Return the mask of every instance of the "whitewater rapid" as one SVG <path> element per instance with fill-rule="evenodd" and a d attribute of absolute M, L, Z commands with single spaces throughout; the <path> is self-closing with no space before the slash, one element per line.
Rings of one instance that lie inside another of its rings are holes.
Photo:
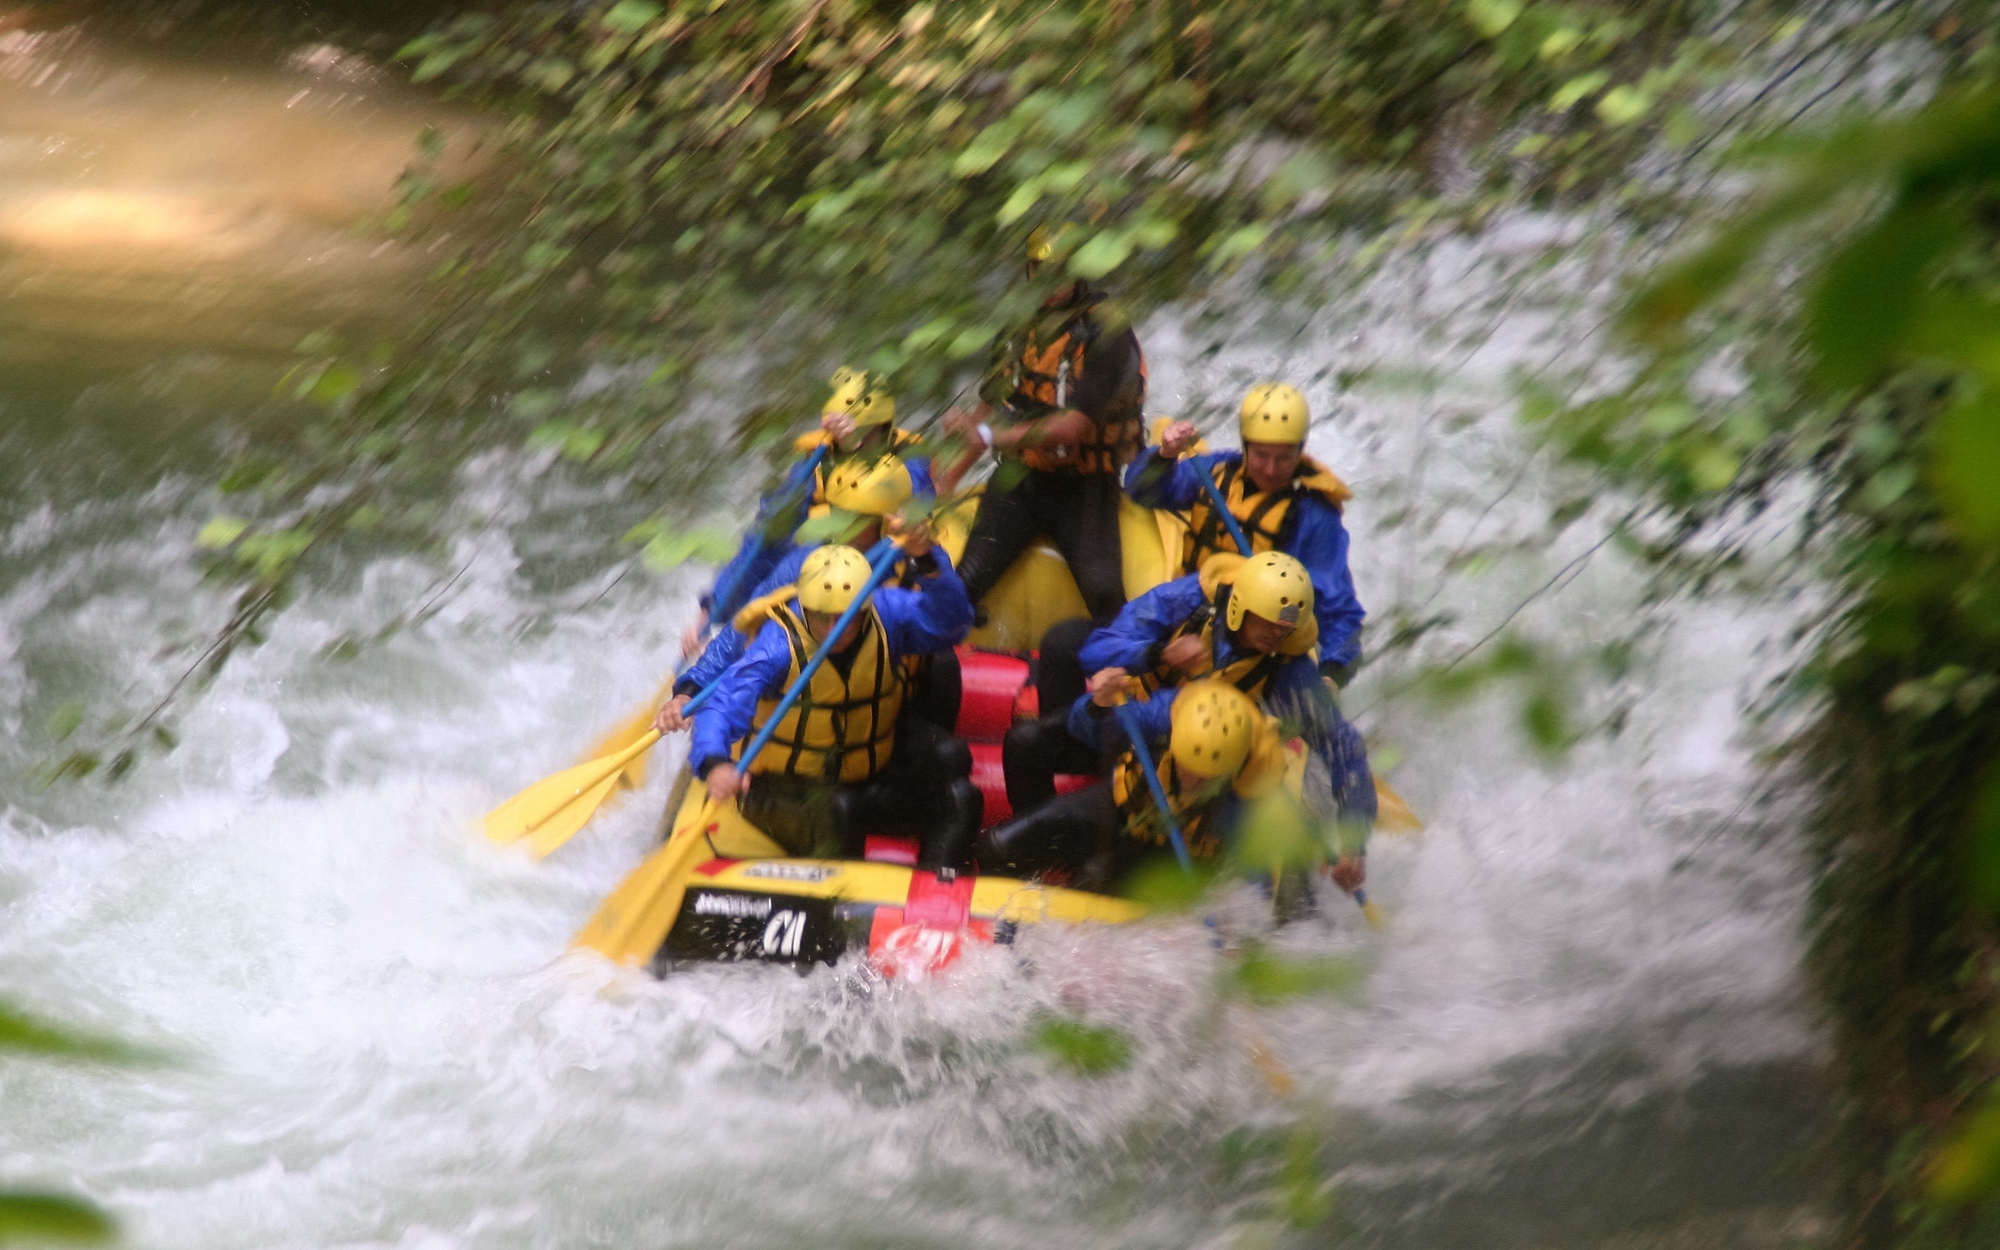
<path fill-rule="evenodd" d="M 1515 217 L 1484 240 L 1413 248 L 1311 318 L 1220 344 L 1171 314 L 1145 326 L 1154 410 L 1220 422 L 1247 383 L 1271 375 L 1299 381 L 1322 419 L 1310 449 L 1353 485 L 1354 572 L 1380 655 L 1397 616 L 1455 618 L 1364 672 L 1346 698 L 1429 830 L 1419 839 L 1377 837 L 1370 869 L 1391 924 L 1378 938 L 1344 905 L 1282 937 L 1287 951 L 1347 956 L 1363 975 L 1351 992 L 1261 1010 L 1225 999 L 1207 930 L 1190 918 L 1114 933 L 1036 933 L 928 985 L 881 984 L 860 970 L 701 969 L 660 983 L 564 953 L 568 937 L 649 845 L 679 747 L 663 748 L 647 783 L 545 864 L 486 844 L 477 817 L 521 785 L 569 763 L 657 690 L 705 570 L 658 573 L 603 555 L 662 501 L 528 452 L 493 451 L 460 474 L 451 549 L 435 560 L 380 555 L 327 573 L 175 718 L 180 743 L 118 783 L 41 784 L 65 706 L 85 708 L 84 733 L 163 694 L 228 610 L 227 590 L 199 577 L 194 538 L 224 505 L 200 469 L 208 449 L 250 420 L 269 327 L 245 310 L 396 288 L 403 271 L 332 234 L 278 293 L 201 254 L 178 262 L 240 312 L 176 338 L 166 316 L 187 285 L 147 278 L 148 333 L 108 362 L 100 346 L 122 300 L 81 298 L 30 355 L 0 356 L 0 724 L 0 997 L 165 1051 L 164 1062 L 120 1072 L 0 1058 L 0 1184 L 65 1187 L 106 1205 L 137 1247 L 1117 1247 L 1321 1244 L 1433 1247 L 1791 1246 L 1823 1235 L 1838 1209 L 1825 1160 L 1837 1132 L 1822 1038 L 1797 974 L 1802 875 L 1783 838 L 1745 802 L 1755 775 L 1737 735 L 1741 702 L 1775 662 L 1759 648 L 1784 619 L 1732 603 L 1647 605 L 1643 575 L 1602 541 L 1619 505 L 1606 499 L 1557 537 L 1543 531 L 1549 506 L 1591 486 L 1538 456 L 1514 423 L 1512 374 L 1584 345 L 1604 277 L 1587 263 L 1521 284 L 1570 227 Z M 1625 732 L 1546 760 L 1521 738 L 1514 687 L 1450 707 L 1407 689 L 1417 660 L 1457 656 L 1518 609 L 1515 628 L 1581 655 L 1650 622 L 1634 671 L 1592 704 L 1632 703 Z M 1333 1223 L 1294 1233 L 1273 1218 L 1286 1138 L 1302 1124 L 1318 1142 Z M 1120 1028 L 1134 1043 L 1130 1066 L 1099 1077 L 1069 1072 L 1031 1038 L 1050 1014 Z M 251 248 L 294 249 L 318 219 L 275 180 Z M 124 123 L 183 137 L 213 110 L 128 108 Z M 296 84 L 231 95 L 240 124 L 276 118 Z M 0 81 L 50 117 L 104 101 Z M 44 248 L 26 259 L 45 292 L 85 269 Z M 413 107 L 346 114 L 406 135 L 425 118 Z M 150 68 L 130 64 L 120 90 L 144 93 Z"/>

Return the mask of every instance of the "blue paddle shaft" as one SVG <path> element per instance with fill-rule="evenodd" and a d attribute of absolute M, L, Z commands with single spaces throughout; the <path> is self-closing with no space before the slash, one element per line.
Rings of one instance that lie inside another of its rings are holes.
<path fill-rule="evenodd" d="M 1115 711 L 1147 780 L 1171 842 L 1172 847 L 1183 871 L 1189 873 L 1193 871 L 1191 859 L 1156 770 L 1135 710 L 1127 702 L 1116 705 Z"/>
<path fill-rule="evenodd" d="M 894 543 L 885 539 L 878 543 L 872 560 L 871 576 L 855 599 L 840 616 L 764 724 L 739 758 L 744 767 L 759 754 L 775 734 L 783 718 L 800 697 L 847 627 L 869 603 L 873 593 L 894 567 L 898 550 Z"/>
<path fill-rule="evenodd" d="M 1239 550 L 1246 557 L 1253 554 L 1253 546 L 1228 508 L 1225 500 L 1216 486 L 1210 473 L 1205 468 L 1200 474 L 1200 482 Z"/>
<path fill-rule="evenodd" d="M 741 606 L 732 602 L 737 588 L 736 584 L 746 569 L 755 564 L 767 541 L 761 528 L 753 539 L 749 557 L 718 587 L 711 599 L 710 623 L 703 633 L 704 648 L 716 631 L 716 620 L 725 619 Z M 815 472 L 828 454 L 831 442 L 819 446 L 806 461 L 790 475 L 784 489 L 796 488 Z M 682 716 L 690 716 L 705 702 L 718 684 L 714 682 L 698 693 L 682 710 Z M 698 650 L 676 669 L 676 681 L 698 661 L 702 651 Z"/>
<path fill-rule="evenodd" d="M 726 619 L 742 606 L 734 600 L 739 588 L 737 584 L 747 569 L 754 566 L 766 545 L 766 536 L 761 526 L 753 538 L 749 555 L 723 584 L 718 585 L 711 599 L 710 622 Z M 832 444 L 830 440 L 815 449 L 809 458 L 792 472 L 781 489 L 788 492 L 801 486 L 813 475 L 829 453 Z"/>

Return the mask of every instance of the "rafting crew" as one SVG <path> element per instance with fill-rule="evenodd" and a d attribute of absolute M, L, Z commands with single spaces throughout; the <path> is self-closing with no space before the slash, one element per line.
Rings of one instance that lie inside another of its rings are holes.
<path fill-rule="evenodd" d="M 1344 688 L 1360 659 L 1359 634 L 1365 613 L 1357 598 L 1349 565 L 1349 537 L 1343 523 L 1343 509 L 1353 492 L 1329 469 L 1303 453 L 1311 418 L 1304 395 L 1288 384 L 1269 382 L 1250 387 L 1239 408 L 1240 450 L 1188 455 L 1200 436 L 1193 424 L 1183 421 L 1168 425 L 1157 448 L 1143 448 L 1124 474 L 1125 493 L 1143 506 L 1187 513 L 1190 523 L 1182 555 L 1183 572 L 1198 573 L 1211 555 L 1279 551 L 1292 556 L 1307 568 L 1314 586 L 1321 674 Z M 1252 549 L 1243 553 L 1201 481 L 1206 476 Z"/>
<path fill-rule="evenodd" d="M 1109 752 L 1118 752 L 1111 776 L 993 827 L 981 839 L 978 859 L 982 870 L 1028 875 L 1059 869 L 1071 872 L 1077 888 L 1111 891 L 1144 862 L 1168 853 L 1173 839 L 1154 793 L 1154 781 L 1166 799 L 1171 821 L 1193 862 L 1214 860 L 1237 828 L 1247 804 L 1282 788 L 1286 763 L 1279 724 L 1227 681 L 1209 677 L 1132 705 L 1155 767 L 1153 779 L 1112 709 L 1125 700 L 1133 684 L 1128 675 L 1108 672 L 1092 677 L 1089 690 L 1068 712 L 1073 733 Z"/>
<path fill-rule="evenodd" d="M 798 554 L 792 537 L 804 521 L 839 506 L 830 498 L 830 488 L 843 477 L 851 480 L 857 471 L 868 473 L 881 487 L 902 486 L 904 498 L 932 498 L 936 492 L 929 457 L 915 453 L 922 436 L 895 426 L 896 403 L 880 380 L 865 370 L 842 366 L 829 379 L 832 390 L 821 410 L 819 428 L 798 437 L 793 448 L 812 468 L 810 474 L 794 469 L 784 484 L 764 497 L 733 558 L 719 570 L 713 586 L 699 598 L 699 613 L 683 637 L 683 659 L 698 651 L 712 618 L 726 620 L 787 557 Z M 723 588 L 736 588 L 729 602 L 715 602 Z M 824 446 L 826 455 L 814 456 Z"/>

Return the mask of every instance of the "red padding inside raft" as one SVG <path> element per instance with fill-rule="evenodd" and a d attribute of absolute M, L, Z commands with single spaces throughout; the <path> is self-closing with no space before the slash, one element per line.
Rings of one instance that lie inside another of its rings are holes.
<path fill-rule="evenodd" d="M 1007 798 L 1003 762 L 1003 747 L 999 742 L 968 742 L 973 762 L 970 778 L 984 797 L 982 827 L 990 827 L 1012 815 L 1012 810 Z"/>
<path fill-rule="evenodd" d="M 915 866 L 918 856 L 918 840 L 913 837 L 885 835 L 868 835 L 865 840 L 864 859 L 871 862 L 891 863 L 906 866 Z"/>
<path fill-rule="evenodd" d="M 1026 681 L 1029 666 L 1024 659 L 1013 655 L 961 646 L 956 649 L 961 679 L 961 700 L 956 726 L 956 735 L 972 743 L 999 743 L 1013 723 L 1016 697 Z"/>

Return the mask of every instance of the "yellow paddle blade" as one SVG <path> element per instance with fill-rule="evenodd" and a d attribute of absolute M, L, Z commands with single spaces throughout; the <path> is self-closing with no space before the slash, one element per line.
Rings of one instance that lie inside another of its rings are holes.
<path fill-rule="evenodd" d="M 706 802 L 698 819 L 680 830 L 627 877 L 572 941 L 573 948 L 594 950 L 621 965 L 639 967 L 649 963 L 662 945 L 679 911 L 691 871 L 712 854 L 704 833 L 716 806 Z"/>
<path fill-rule="evenodd" d="M 541 780 L 518 794 L 488 814 L 482 823 L 488 837 L 498 844 L 508 844 L 554 822 L 559 815 L 576 821 L 569 833 L 582 826 L 610 793 L 610 787 L 601 784 L 609 780 L 613 785 L 631 760 L 651 747 L 659 738 L 657 731 L 650 731 L 619 754 L 596 759 Z"/>
<path fill-rule="evenodd" d="M 1373 778 L 1377 796 L 1378 810 L 1375 831 L 1387 833 L 1418 833 L 1424 829 L 1423 823 L 1405 801 L 1388 784 L 1384 779 L 1378 775 Z"/>
<path fill-rule="evenodd" d="M 1378 906 L 1372 900 L 1361 903 L 1361 908 L 1365 919 L 1372 931 L 1379 932 L 1383 931 L 1385 927 L 1385 920 Z"/>
<path fill-rule="evenodd" d="M 650 730 L 658 709 L 672 696 L 673 684 L 671 678 L 647 707 L 641 709 L 601 738 L 588 754 L 592 760 L 624 752 Z M 620 784 L 625 788 L 635 789 L 644 784 L 647 759 L 643 753 L 633 759 L 619 775 Z"/>
<path fill-rule="evenodd" d="M 563 845 L 587 824 L 602 804 L 617 790 L 628 786 L 629 765 L 627 770 L 611 773 L 591 789 L 579 795 L 536 827 L 527 835 L 527 846 L 533 858 L 544 858 Z"/>

